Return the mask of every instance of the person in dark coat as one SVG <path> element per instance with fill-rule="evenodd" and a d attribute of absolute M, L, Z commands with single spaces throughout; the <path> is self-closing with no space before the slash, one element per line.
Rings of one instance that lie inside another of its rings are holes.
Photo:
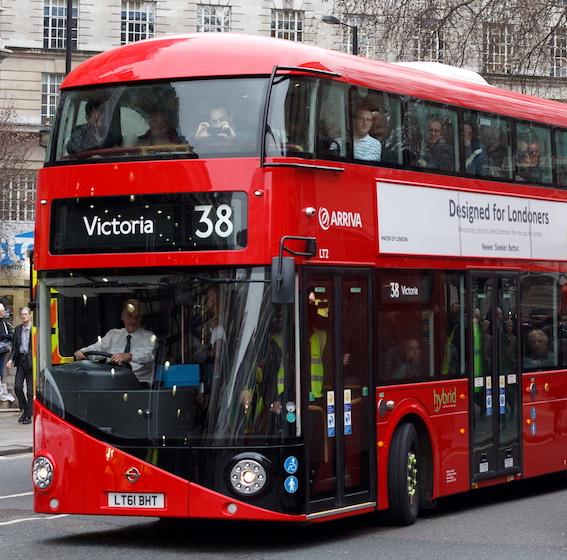
<path fill-rule="evenodd" d="M 13 335 L 11 355 L 7 365 L 9 367 L 16 367 L 15 390 L 16 396 L 18 400 L 21 414 L 18 420 L 21 424 L 31 424 L 33 397 L 32 363 L 31 320 L 30 310 L 27 306 L 21 309 L 21 324 L 16 327 Z M 26 390 L 24 393 L 24 381 L 26 385 Z"/>
<path fill-rule="evenodd" d="M 443 137 L 443 124 L 440 119 L 432 117 L 428 121 L 426 135 L 426 140 L 422 147 L 418 162 L 418 166 L 446 171 L 454 171 L 455 165 L 453 148 L 447 143 Z"/>
<path fill-rule="evenodd" d="M 6 309 L 2 303 L 0 303 L 0 381 L 2 383 L 5 360 L 11 349 L 11 343 L 13 335 L 13 328 L 6 318 Z"/>

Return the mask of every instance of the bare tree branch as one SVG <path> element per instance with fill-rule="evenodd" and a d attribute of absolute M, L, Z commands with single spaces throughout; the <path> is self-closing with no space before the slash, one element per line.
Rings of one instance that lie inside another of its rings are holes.
<path fill-rule="evenodd" d="M 393 61 L 417 60 L 432 60 L 476 70 L 486 75 L 514 82 L 519 89 L 530 89 L 534 84 L 541 85 L 557 78 L 561 67 L 567 67 L 567 10 L 556 0 L 334 0 L 332 12 L 345 22 L 355 18 L 363 29 L 361 35 L 374 38 L 377 57 Z"/>
<path fill-rule="evenodd" d="M 17 180 L 21 173 L 26 170 L 26 162 L 34 146 L 37 145 L 37 135 L 23 129 L 21 119 L 15 111 L 13 101 L 9 99 L 0 99 L 0 197 L 4 190 L 10 187 L 11 182 Z"/>

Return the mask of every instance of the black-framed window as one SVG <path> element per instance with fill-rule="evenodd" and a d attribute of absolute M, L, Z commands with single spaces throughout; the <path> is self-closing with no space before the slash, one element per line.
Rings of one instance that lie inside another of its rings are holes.
<path fill-rule="evenodd" d="M 557 186 L 561 188 L 567 187 L 567 130 L 558 129 L 554 131 L 555 157 L 554 163 L 555 169 Z"/>
<path fill-rule="evenodd" d="M 462 376 L 466 375 L 465 345 L 465 281 L 463 272 L 453 272 L 391 269 L 378 272 L 376 279 L 376 309 L 375 322 L 377 337 L 377 360 L 378 384 L 405 383 Z"/>
<path fill-rule="evenodd" d="M 515 125 L 516 141 L 516 149 L 514 158 L 516 173 L 515 180 L 521 182 L 530 182 L 548 184 L 552 184 L 552 153 L 551 130 L 547 127 L 530 123 L 524 123 L 522 122 Z"/>
<path fill-rule="evenodd" d="M 564 367 L 567 362 L 567 302 L 567 278 L 551 273 L 527 273 L 521 276 L 521 303 L 520 307 L 522 354 L 522 363 L 523 371 L 533 371 L 558 368 L 561 362 Z"/>
<path fill-rule="evenodd" d="M 448 106 L 432 104 L 418 99 L 408 101 L 407 120 L 407 129 L 409 162 L 409 166 L 430 170 L 434 170 L 455 173 L 459 168 L 458 136 L 459 132 L 457 110 Z"/>
<path fill-rule="evenodd" d="M 512 179 L 512 152 L 510 124 L 508 120 L 499 116 L 472 111 L 464 110 L 460 134 L 463 153 L 462 170 L 465 174 L 480 177 L 490 177 L 506 179 Z"/>

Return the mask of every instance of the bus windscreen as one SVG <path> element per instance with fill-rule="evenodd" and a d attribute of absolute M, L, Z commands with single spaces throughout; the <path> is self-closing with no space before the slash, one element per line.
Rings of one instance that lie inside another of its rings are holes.
<path fill-rule="evenodd" d="M 253 155 L 258 153 L 258 135 L 266 84 L 265 78 L 239 78 L 160 82 L 148 84 L 130 84 L 65 91 L 62 94 L 60 114 L 56 125 L 54 154 L 47 154 L 48 162 L 90 162 L 111 159 L 154 159 L 219 157 Z"/>

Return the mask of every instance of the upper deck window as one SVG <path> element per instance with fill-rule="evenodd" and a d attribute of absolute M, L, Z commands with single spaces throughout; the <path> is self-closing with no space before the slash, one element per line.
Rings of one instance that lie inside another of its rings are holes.
<path fill-rule="evenodd" d="M 458 167 L 458 138 L 457 111 L 444 106 L 436 106 L 425 103 L 418 100 L 409 104 L 408 111 L 408 131 L 410 158 L 410 165 L 418 167 L 439 170 L 447 172 L 454 172 Z"/>
<path fill-rule="evenodd" d="M 317 100 L 317 81 L 312 79 L 297 77 L 281 77 L 274 82 L 271 96 L 270 109 L 266 134 L 266 151 L 267 155 L 310 156 L 314 155 L 315 119 Z"/>
<path fill-rule="evenodd" d="M 551 165 L 551 132 L 548 128 L 528 123 L 516 123 L 516 148 L 515 157 L 516 175 L 515 179 L 518 181 L 532 182 L 549 184 L 552 180 Z"/>
<path fill-rule="evenodd" d="M 511 179 L 513 170 L 512 163 L 511 134 L 509 122 L 505 119 L 497 116 L 480 113 L 473 111 L 464 111 L 461 133 L 464 160 L 462 166 L 466 174 L 481 177 L 490 177 Z"/>
<path fill-rule="evenodd" d="M 357 160 L 372 164 L 382 163 L 400 165 L 402 161 L 401 105 L 399 97 L 360 87 L 352 87 L 349 93 L 351 122 L 350 129 L 352 137 L 353 158 Z"/>
<path fill-rule="evenodd" d="M 117 86 L 62 92 L 62 112 L 56 127 L 54 160 L 71 162 L 130 158 L 192 158 L 254 155 L 258 154 L 257 139 L 265 87 L 265 79 L 218 79 Z"/>
<path fill-rule="evenodd" d="M 555 165 L 557 176 L 557 182 L 559 187 L 567 188 L 567 131 L 557 130 L 555 133 Z"/>

